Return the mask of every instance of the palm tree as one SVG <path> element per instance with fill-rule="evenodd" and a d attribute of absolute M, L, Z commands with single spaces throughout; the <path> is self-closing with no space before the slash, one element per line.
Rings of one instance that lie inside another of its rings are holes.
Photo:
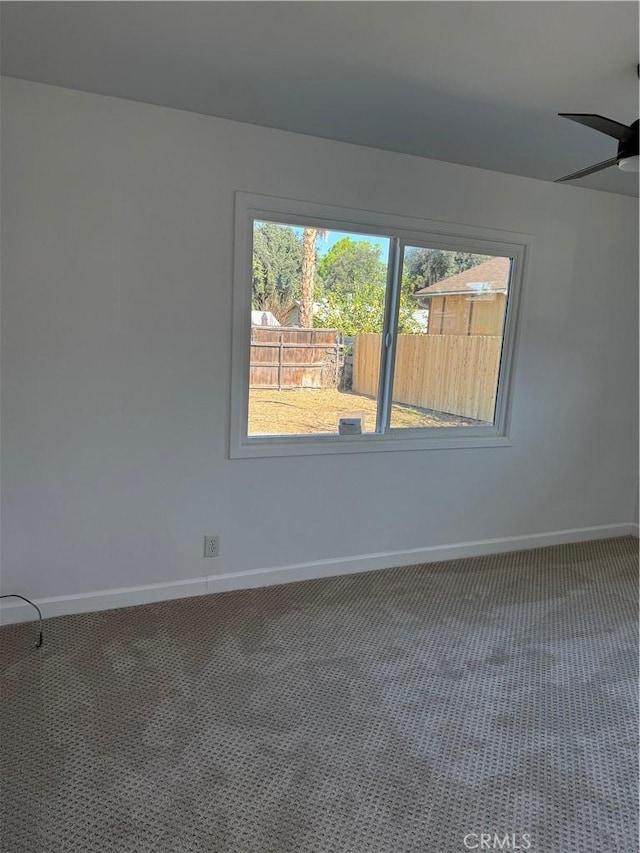
<path fill-rule="evenodd" d="M 306 227 L 303 233 L 302 262 L 301 269 L 299 325 L 304 328 L 313 328 L 313 306 L 316 259 L 316 240 L 319 235 L 322 240 L 326 235 L 326 231 L 312 227 Z"/>

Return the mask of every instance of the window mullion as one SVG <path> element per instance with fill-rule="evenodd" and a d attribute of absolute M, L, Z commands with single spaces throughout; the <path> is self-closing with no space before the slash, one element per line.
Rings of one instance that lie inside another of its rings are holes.
<path fill-rule="evenodd" d="M 390 242 L 386 290 L 384 324 L 382 332 L 381 347 L 380 378 L 378 396 L 376 428 L 376 433 L 384 433 L 388 431 L 390 422 L 394 366 L 401 287 L 402 253 L 401 240 L 393 237 Z"/>

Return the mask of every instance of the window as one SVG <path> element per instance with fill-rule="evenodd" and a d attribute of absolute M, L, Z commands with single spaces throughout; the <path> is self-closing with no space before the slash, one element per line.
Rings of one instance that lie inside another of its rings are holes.
<path fill-rule="evenodd" d="M 517 304 L 526 253 L 532 241 L 527 235 L 426 221 L 237 193 L 234 280 L 234 325 L 231 436 L 231 457 L 462 447 L 507 444 L 509 390 L 513 368 Z"/>

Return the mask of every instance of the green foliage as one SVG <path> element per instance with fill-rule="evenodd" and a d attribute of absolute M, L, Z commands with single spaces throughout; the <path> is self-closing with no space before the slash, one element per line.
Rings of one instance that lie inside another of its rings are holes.
<path fill-rule="evenodd" d="M 328 291 L 320 301 L 320 306 L 314 317 L 314 327 L 336 329 L 348 337 L 361 333 L 380 333 L 383 327 L 385 304 L 385 284 L 366 282 L 356 286 L 352 292 L 345 292 L 340 289 Z M 416 306 L 411 298 L 403 292 L 401 296 L 398 324 L 399 333 L 416 333 L 422 330 L 413 316 Z"/>
<path fill-rule="evenodd" d="M 487 261 L 491 259 L 491 256 L 471 253 L 455 252 L 453 260 L 453 270 L 451 274 L 457 274 Z"/>
<path fill-rule="evenodd" d="M 399 311 L 398 318 L 398 332 L 401 334 L 415 334 L 423 332 L 423 328 L 413 315 L 416 310 L 417 306 L 414 299 L 409 296 L 404 290 L 401 290 Z"/>
<path fill-rule="evenodd" d="M 360 333 L 378 333 L 382 331 L 384 321 L 386 286 L 386 265 L 380 260 L 381 248 L 377 245 L 345 237 L 334 245 L 320 261 L 318 268 L 318 276 L 321 282 L 319 307 L 314 316 L 314 327 L 337 329 L 348 337 Z M 412 333 L 422 331 L 419 324 L 412 315 L 417 306 L 409 294 L 414 291 L 402 289 L 399 316 L 399 332 Z"/>
<path fill-rule="evenodd" d="M 384 286 L 386 275 L 386 268 L 380 258 L 381 250 L 379 246 L 345 237 L 339 241 L 321 258 L 317 269 L 318 277 L 322 283 L 322 291 L 326 294 L 337 291 L 344 293 L 353 293 L 362 286 L 373 284 L 379 286 Z"/>
<path fill-rule="evenodd" d="M 291 226 L 265 222 L 255 224 L 253 240 L 252 297 L 252 309 L 269 310 L 266 305 L 283 304 L 290 304 L 299 297 L 302 256 L 302 242 Z"/>
<path fill-rule="evenodd" d="M 468 253 L 447 251 L 438 249 L 412 247 L 407 249 L 405 256 L 403 282 L 403 289 L 410 293 L 464 271 L 489 259 L 489 256 Z"/>
<path fill-rule="evenodd" d="M 347 335 L 368 332 L 380 332 L 383 327 L 386 280 L 386 267 L 381 258 L 381 249 L 378 245 L 345 237 L 333 246 L 317 263 L 313 300 L 321 304 L 313 319 L 314 327 L 335 328 Z M 268 222 L 259 222 L 254 226 L 252 284 L 252 309 L 271 311 L 282 322 L 301 294 L 303 240 L 292 227 Z M 417 290 L 488 260 L 488 256 L 414 247 L 407 250 L 405 256 L 399 317 L 399 331 L 404 334 L 423 331 L 412 315 L 418 307 L 412 296 Z"/>
<path fill-rule="evenodd" d="M 381 249 L 378 245 L 343 237 L 318 262 L 314 299 L 323 299 L 324 311 L 345 311 L 348 304 L 361 307 L 360 317 L 372 325 L 374 316 L 383 316 L 384 292 L 386 280 L 386 266 L 380 259 Z M 300 296 L 303 244 L 302 239 L 291 226 L 268 222 L 259 222 L 254 226 L 252 278 L 252 308 L 283 315 Z M 415 291 L 487 260 L 487 256 L 466 253 L 413 247 L 406 251 L 402 287 L 403 300 L 412 295 Z M 401 308 L 402 321 L 411 326 L 411 312 L 416 307 L 412 302 Z M 364 311 L 368 300 L 371 311 Z"/>

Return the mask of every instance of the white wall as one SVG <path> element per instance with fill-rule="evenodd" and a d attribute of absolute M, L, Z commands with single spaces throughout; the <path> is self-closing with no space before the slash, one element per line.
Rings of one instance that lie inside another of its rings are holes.
<path fill-rule="evenodd" d="M 631 524 L 637 484 L 637 213 L 634 199 L 404 156 L 177 111 L 5 78 L 2 93 L 2 312 L 3 590 L 39 598 L 174 581 L 324 560 L 330 568 L 351 556 L 384 552 L 377 564 L 400 562 L 406 549 L 569 530 Z M 236 190 L 526 232 L 537 237 L 532 273 L 524 295 L 511 434 L 513 447 L 254 460 L 228 460 L 233 203 Z M 221 533 L 221 556 L 215 562 L 201 558 L 203 533 Z"/>

